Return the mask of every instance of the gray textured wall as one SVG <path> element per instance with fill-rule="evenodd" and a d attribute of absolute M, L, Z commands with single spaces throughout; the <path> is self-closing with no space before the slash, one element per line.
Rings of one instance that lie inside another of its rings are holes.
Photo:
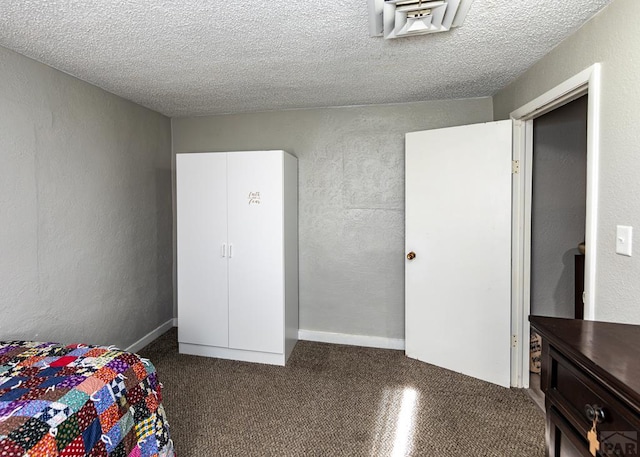
<path fill-rule="evenodd" d="M 531 314 L 574 318 L 575 255 L 579 253 L 577 246 L 585 238 L 586 181 L 587 98 L 583 97 L 534 120 L 533 184 L 532 199 L 531 303 Z"/>
<path fill-rule="evenodd" d="M 169 119 L 39 63 L 0 47 L 0 339 L 16 338 L 113 344 L 125 347 L 172 317 L 171 246 L 171 160 Z"/>
<path fill-rule="evenodd" d="M 298 156 L 299 165 L 300 328 L 311 330 L 394 338 L 404 338 L 404 137 L 406 132 L 487 121 L 492 119 L 492 100 L 481 99 L 427 102 L 393 105 L 302 110 L 173 119 L 174 152 L 188 152 L 283 149 Z"/>
<path fill-rule="evenodd" d="M 600 320 L 640 324 L 640 253 L 636 240 L 634 257 L 615 255 L 616 224 L 636 226 L 636 239 L 640 225 L 640 181 L 637 174 L 640 167 L 640 108 L 640 86 L 637 82 L 640 71 L 640 27 L 636 24 L 640 14 L 640 3 L 636 0 L 614 0 L 612 3 L 515 81 L 494 97 L 494 114 L 496 119 L 507 119 L 510 113 L 565 80 L 597 62 L 602 62 L 602 95 L 598 213 L 595 318 Z"/>

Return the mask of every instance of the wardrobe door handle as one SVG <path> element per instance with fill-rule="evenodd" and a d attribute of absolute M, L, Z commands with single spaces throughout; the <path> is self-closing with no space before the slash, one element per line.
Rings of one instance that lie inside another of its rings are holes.
<path fill-rule="evenodd" d="M 231 258 L 232 258 L 232 249 L 233 245 L 231 244 L 229 244 L 229 253 L 228 257 Z"/>
<path fill-rule="evenodd" d="M 221 255 L 223 258 L 226 257 L 226 243 L 223 243 L 222 246 L 221 251 Z"/>

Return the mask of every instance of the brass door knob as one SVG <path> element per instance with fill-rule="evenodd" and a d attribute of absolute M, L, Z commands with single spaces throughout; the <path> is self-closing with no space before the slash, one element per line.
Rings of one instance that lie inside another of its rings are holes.
<path fill-rule="evenodd" d="M 407 254 L 407 259 L 409 260 L 413 260 L 416 256 L 415 252 L 412 251 Z"/>

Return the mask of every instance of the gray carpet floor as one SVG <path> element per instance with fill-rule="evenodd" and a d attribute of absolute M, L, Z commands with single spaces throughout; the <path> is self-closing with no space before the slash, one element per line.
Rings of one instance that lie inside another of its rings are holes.
<path fill-rule="evenodd" d="M 177 333 L 174 328 L 139 353 L 152 361 L 164 386 L 164 400 L 173 439 L 179 457 L 232 456 L 364 456 L 368 457 L 433 456 L 477 456 L 544 457 L 544 417 L 524 391 L 499 387 L 407 358 L 399 351 L 385 350 L 307 342 L 298 342 L 286 368 L 178 354 Z"/>

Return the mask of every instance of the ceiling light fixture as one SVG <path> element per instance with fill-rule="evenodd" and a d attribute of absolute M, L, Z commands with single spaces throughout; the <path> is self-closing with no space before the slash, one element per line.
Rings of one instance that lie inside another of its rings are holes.
<path fill-rule="evenodd" d="M 369 0 L 369 22 L 370 36 L 375 37 L 382 36 L 386 39 L 448 31 L 452 28 L 462 25 L 471 6 L 473 0 L 440 0 L 436 1 L 420 0 Z"/>

